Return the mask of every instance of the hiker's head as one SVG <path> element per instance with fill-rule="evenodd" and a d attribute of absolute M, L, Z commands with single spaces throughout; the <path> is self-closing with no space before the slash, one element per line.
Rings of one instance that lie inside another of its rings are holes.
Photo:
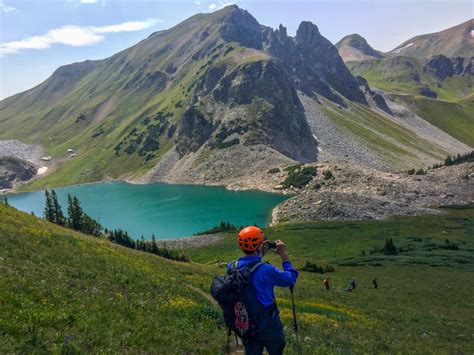
<path fill-rule="evenodd" d="M 264 233 L 260 228 L 253 226 L 249 226 L 244 228 L 239 232 L 238 237 L 238 242 L 239 246 L 244 253 L 249 255 L 254 254 L 258 251 L 262 243 L 265 239 Z"/>

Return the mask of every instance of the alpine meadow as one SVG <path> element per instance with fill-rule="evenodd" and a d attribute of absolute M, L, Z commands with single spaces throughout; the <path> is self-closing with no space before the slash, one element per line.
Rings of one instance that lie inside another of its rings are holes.
<path fill-rule="evenodd" d="M 420 354 L 474 354 L 474 23 L 471 1 L 424 0 L 419 3 L 400 1 L 218 1 L 47 0 L 41 3 L 0 0 L 0 353 L 5 354 Z"/>

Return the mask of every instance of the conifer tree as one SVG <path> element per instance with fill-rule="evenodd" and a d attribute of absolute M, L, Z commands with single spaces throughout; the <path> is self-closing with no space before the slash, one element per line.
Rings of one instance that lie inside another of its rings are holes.
<path fill-rule="evenodd" d="M 63 214 L 61 206 L 58 201 L 57 195 L 55 191 L 56 190 L 51 190 L 51 194 L 50 195 L 53 208 L 54 222 L 54 223 L 58 224 L 62 226 L 65 225 L 65 221 L 64 214 Z"/>
<path fill-rule="evenodd" d="M 452 165 L 453 163 L 451 156 L 448 156 L 445 160 L 445 165 L 448 166 Z"/>
<path fill-rule="evenodd" d="M 82 231 L 87 234 L 96 236 L 100 236 L 102 227 L 98 222 L 88 215 L 84 213 L 82 217 L 82 227 L 81 231 Z"/>
<path fill-rule="evenodd" d="M 52 199 L 50 194 L 48 190 L 45 190 L 45 200 L 44 217 L 47 221 L 55 223 L 54 222 L 54 209 Z"/>
<path fill-rule="evenodd" d="M 72 217 L 74 212 L 73 209 L 74 209 L 71 195 L 69 193 L 67 196 L 67 204 L 68 222 L 68 227 L 73 228 Z"/>
<path fill-rule="evenodd" d="M 158 254 L 159 252 L 157 244 L 156 245 L 156 240 L 154 234 L 152 234 L 152 241 L 151 248 L 150 252 L 154 254 Z"/>
<path fill-rule="evenodd" d="M 83 228 L 83 216 L 84 214 L 79 201 L 77 197 L 68 195 L 68 205 L 69 225 L 70 227 L 76 230 L 82 230 Z"/>
<path fill-rule="evenodd" d="M 143 234 L 141 235 L 141 239 L 136 241 L 136 248 L 137 250 L 141 250 L 144 251 L 145 249 L 145 242 Z"/>
<path fill-rule="evenodd" d="M 396 248 L 393 242 L 392 238 L 387 238 L 385 242 L 385 245 L 383 250 L 385 255 L 397 255 L 398 253 Z"/>

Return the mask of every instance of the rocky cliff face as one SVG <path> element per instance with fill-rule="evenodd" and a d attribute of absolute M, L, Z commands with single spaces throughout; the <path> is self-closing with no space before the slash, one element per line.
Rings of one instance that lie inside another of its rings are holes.
<path fill-rule="evenodd" d="M 36 175 L 37 169 L 36 167 L 27 161 L 11 157 L 0 157 L 0 189 L 8 189 L 12 188 L 16 184 L 22 182 L 27 181 Z"/>
<path fill-rule="evenodd" d="M 360 103 L 367 104 L 363 94 L 358 87 L 357 82 L 343 62 L 336 48 L 324 37 L 320 33 L 316 25 L 305 21 L 300 24 L 295 38 L 287 37 L 286 27 L 281 26 L 275 31 L 267 28 L 264 32 L 265 48 L 271 55 L 279 59 L 286 67 L 299 89 L 309 96 L 319 95 L 344 106 L 344 98 Z"/>
<path fill-rule="evenodd" d="M 448 77 L 452 77 L 454 75 L 462 75 L 467 76 L 472 75 L 472 62 L 474 61 L 474 57 L 467 59 L 463 57 L 459 57 L 449 58 L 443 55 L 437 55 L 428 59 L 424 65 L 423 70 L 425 73 L 429 73 L 434 75 L 440 79 L 443 80 Z"/>
<path fill-rule="evenodd" d="M 317 160 L 317 144 L 310 131 L 304 115 L 302 104 L 298 98 L 294 84 L 287 75 L 279 62 L 272 60 L 263 60 L 241 65 L 233 69 L 228 70 L 216 84 L 210 94 L 211 102 L 217 106 L 236 107 L 240 106 L 239 115 L 230 114 L 225 118 L 221 118 L 220 126 L 213 138 L 210 147 L 221 146 L 230 139 L 237 140 L 246 146 L 263 144 L 273 148 L 294 160 L 307 162 Z M 210 69 L 210 75 L 216 72 Z M 212 80 L 203 79 L 207 83 Z"/>

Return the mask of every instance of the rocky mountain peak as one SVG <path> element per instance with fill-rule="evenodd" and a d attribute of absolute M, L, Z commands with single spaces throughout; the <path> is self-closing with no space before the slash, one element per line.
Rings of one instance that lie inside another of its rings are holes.
<path fill-rule="evenodd" d="M 285 27 L 281 24 L 280 23 L 278 30 L 275 30 L 283 37 L 287 37 L 287 31 L 286 27 Z"/>
<path fill-rule="evenodd" d="M 367 59 L 377 59 L 384 58 L 384 55 L 370 46 L 365 38 L 358 34 L 352 34 L 347 36 L 346 36 L 339 41 L 335 45 L 338 50 L 340 55 L 345 62 L 366 60 Z"/>
<path fill-rule="evenodd" d="M 303 46 L 308 45 L 323 38 L 320 33 L 318 27 L 310 21 L 303 21 L 299 25 L 295 39 L 296 45 Z"/>
<path fill-rule="evenodd" d="M 222 15 L 220 21 L 222 24 L 220 29 L 220 33 L 223 39 L 228 42 L 235 42 L 239 43 L 243 46 L 251 48 L 260 49 L 262 48 L 261 35 L 261 27 L 257 20 L 248 12 L 235 5 L 231 5 L 221 10 Z"/>

